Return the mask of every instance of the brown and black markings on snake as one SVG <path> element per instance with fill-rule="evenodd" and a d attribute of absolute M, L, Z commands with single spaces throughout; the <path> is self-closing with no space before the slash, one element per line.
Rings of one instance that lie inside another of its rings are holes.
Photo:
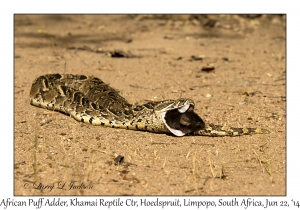
<path fill-rule="evenodd" d="M 35 106 L 64 113 L 71 116 L 80 122 L 117 128 L 148 131 L 156 133 L 171 133 L 177 136 L 191 135 L 212 136 L 236 136 L 254 134 L 265 134 L 270 132 L 268 130 L 260 128 L 234 128 L 226 126 L 207 124 L 194 112 L 195 103 L 190 99 L 181 98 L 177 100 L 154 101 L 139 105 L 132 105 L 114 89 L 106 84 L 98 78 L 91 76 L 64 74 L 48 74 L 39 77 L 33 82 L 30 93 L 30 103 Z"/>

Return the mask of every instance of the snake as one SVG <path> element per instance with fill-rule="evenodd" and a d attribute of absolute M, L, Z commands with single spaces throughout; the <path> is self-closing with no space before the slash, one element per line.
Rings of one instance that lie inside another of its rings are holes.
<path fill-rule="evenodd" d="M 93 76 L 78 75 L 70 74 L 60 74 L 47 74 L 38 77 L 32 84 L 30 92 L 30 104 L 34 106 L 50 110 L 57 111 L 72 117 L 78 121 L 89 124 L 102 126 L 140 131 L 146 131 L 156 133 L 163 133 L 173 135 L 178 137 L 187 135 L 216 137 L 227 136 L 236 136 L 256 134 L 268 134 L 269 130 L 261 128 L 236 128 L 228 126 L 211 124 L 205 123 L 198 114 L 194 112 L 195 105 L 194 100 L 187 98 L 181 98 L 174 100 L 150 101 L 146 103 L 138 105 L 130 104 L 125 98 L 121 96 L 117 90 L 111 87 L 98 78 Z"/>

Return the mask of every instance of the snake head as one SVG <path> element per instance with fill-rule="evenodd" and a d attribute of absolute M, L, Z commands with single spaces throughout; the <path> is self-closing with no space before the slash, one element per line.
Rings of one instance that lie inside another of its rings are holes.
<path fill-rule="evenodd" d="M 183 136 L 187 134 L 195 132 L 197 130 L 202 129 L 205 127 L 205 123 L 203 121 L 194 111 L 194 102 L 190 99 L 180 99 L 176 101 L 175 101 L 162 109 L 160 113 L 162 118 L 165 125 L 169 130 L 172 133 L 177 136 Z"/>

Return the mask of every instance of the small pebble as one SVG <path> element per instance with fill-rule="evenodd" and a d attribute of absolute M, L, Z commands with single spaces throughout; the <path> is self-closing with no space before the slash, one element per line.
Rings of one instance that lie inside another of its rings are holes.
<path fill-rule="evenodd" d="M 203 66 L 201 70 L 207 72 L 211 72 L 215 70 L 215 67 L 210 65 L 206 65 L 208 66 Z"/>
<path fill-rule="evenodd" d="M 120 155 L 119 155 L 114 159 L 115 165 L 120 164 L 123 162 L 124 162 L 124 156 Z"/>

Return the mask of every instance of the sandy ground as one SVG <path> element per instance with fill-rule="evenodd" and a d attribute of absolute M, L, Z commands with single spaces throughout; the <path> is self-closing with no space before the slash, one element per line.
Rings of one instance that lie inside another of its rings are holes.
<path fill-rule="evenodd" d="M 14 195 L 286 195 L 286 29 L 285 16 L 269 15 L 256 16 L 220 15 L 201 16 L 193 15 L 169 16 L 159 15 L 15 15 L 15 34 L 14 111 Z M 81 123 L 63 114 L 42 109 L 29 105 L 29 95 L 31 84 L 38 76 L 51 73 L 65 73 L 94 75 L 118 90 L 131 103 L 143 103 L 149 100 L 176 99 L 182 97 L 193 99 L 196 104 L 195 111 L 208 123 L 222 124 L 238 127 L 261 127 L 270 130 L 271 134 L 234 137 L 210 137 L 194 136 L 176 137 L 169 135 L 101 127 Z M 119 155 L 124 156 L 124 162 L 117 164 L 115 158 Z M 213 67 L 214 71 L 202 71 L 203 67 Z"/>

